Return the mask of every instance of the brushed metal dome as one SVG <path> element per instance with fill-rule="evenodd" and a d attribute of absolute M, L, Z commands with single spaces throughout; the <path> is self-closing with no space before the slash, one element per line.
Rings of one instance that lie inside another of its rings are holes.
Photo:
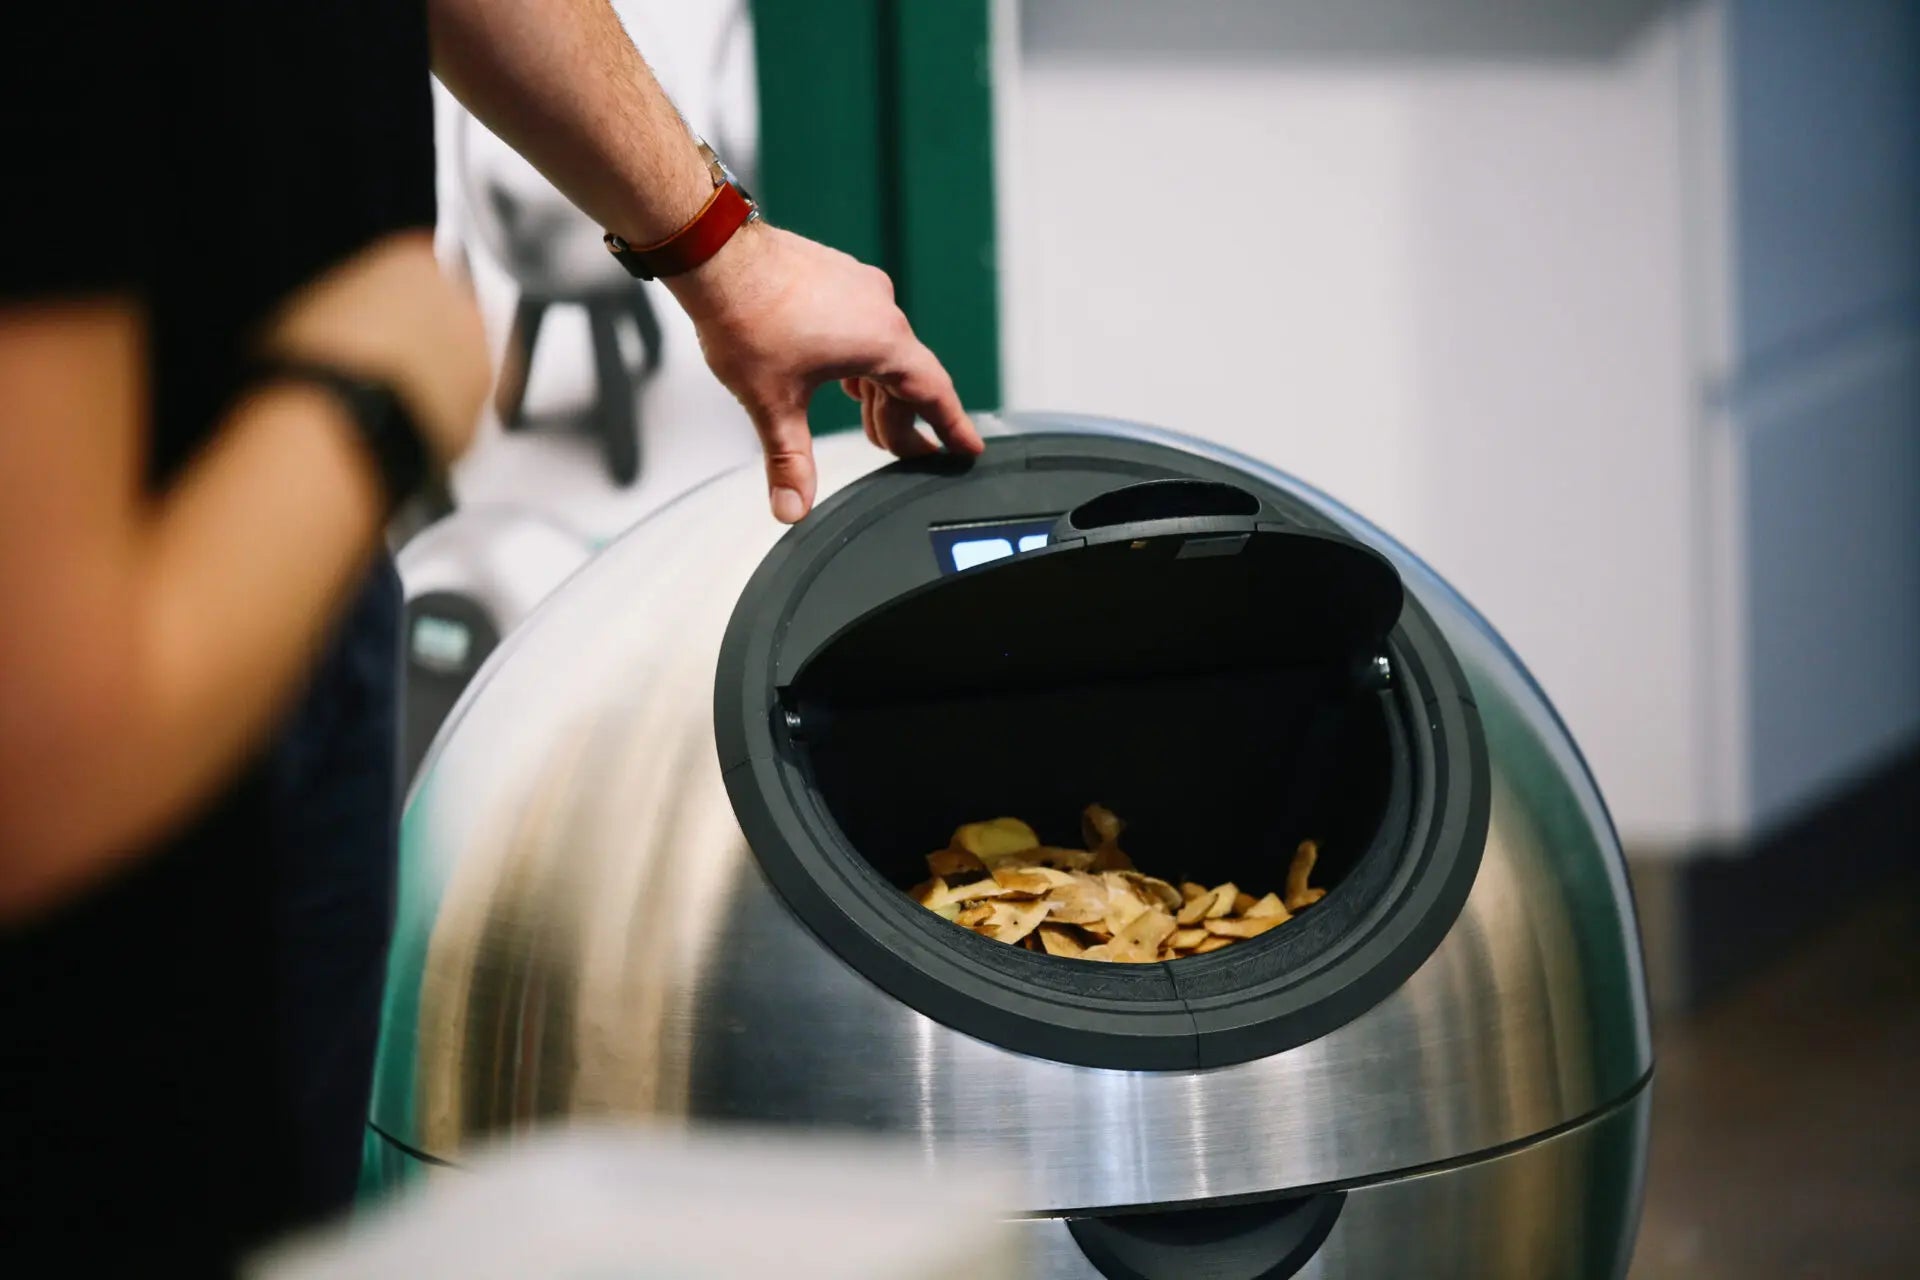
<path fill-rule="evenodd" d="M 1134 424 L 1057 415 L 1012 415 L 990 424 L 993 438 L 1026 433 L 1130 439 L 1210 460 L 1292 496 L 1386 557 L 1451 649 L 1485 731 L 1490 810 L 1476 877 L 1457 919 L 1413 974 L 1370 1008 L 1309 1043 L 1235 1065 L 1177 1072 L 1086 1067 L 1015 1052 L 955 1030 L 884 991 L 824 945 L 773 891 L 742 831 L 716 755 L 715 666 L 736 600 L 783 532 L 766 517 L 763 477 L 751 466 L 711 480 L 642 522 L 571 578 L 493 656 L 422 767 L 404 816 L 401 899 L 372 1124 L 402 1148 L 454 1163 L 476 1138 L 571 1115 L 740 1120 L 880 1131 L 916 1142 L 931 1160 L 985 1152 L 1022 1170 L 1027 1213 L 1163 1203 L 1380 1179 L 1538 1139 L 1640 1099 L 1652 1062 L 1638 937 L 1618 840 L 1572 739 L 1519 661 L 1463 600 L 1406 549 L 1325 496 L 1257 461 Z M 856 435 L 818 442 L 822 500 L 887 461 Z"/>

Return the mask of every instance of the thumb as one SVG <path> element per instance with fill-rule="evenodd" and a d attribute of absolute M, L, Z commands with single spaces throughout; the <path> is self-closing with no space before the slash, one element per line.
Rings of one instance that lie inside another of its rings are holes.
<path fill-rule="evenodd" d="M 764 453 L 771 508 L 776 519 L 785 524 L 795 524 L 810 510 L 815 496 L 816 480 L 811 437 L 804 405 L 787 411 L 763 411 L 754 415 L 754 425 Z"/>

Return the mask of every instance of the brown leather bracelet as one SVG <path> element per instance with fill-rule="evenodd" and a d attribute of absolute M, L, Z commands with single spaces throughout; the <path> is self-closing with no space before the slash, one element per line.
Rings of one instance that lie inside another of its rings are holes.
<path fill-rule="evenodd" d="M 603 237 L 607 248 L 628 272 L 640 280 L 651 280 L 674 276 L 695 269 L 713 257 L 741 227 L 759 216 L 758 207 L 704 142 L 700 145 L 715 177 L 715 187 L 709 199 L 687 224 L 670 236 L 648 245 L 631 246 L 621 237 L 610 232 Z"/>

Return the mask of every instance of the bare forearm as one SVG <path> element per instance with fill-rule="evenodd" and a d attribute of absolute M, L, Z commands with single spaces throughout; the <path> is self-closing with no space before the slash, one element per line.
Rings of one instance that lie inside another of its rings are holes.
<path fill-rule="evenodd" d="M 535 165 L 582 211 L 635 244 L 664 238 L 686 224 L 712 192 L 711 181 L 685 126 L 605 0 L 429 0 L 435 72 L 474 115 Z"/>
<path fill-rule="evenodd" d="M 811 506 L 815 487 L 807 405 L 818 386 L 834 380 L 861 403 L 862 424 L 872 442 L 907 457 L 937 448 L 914 424 L 923 419 L 945 446 L 974 454 L 984 448 L 943 366 L 915 336 L 885 274 L 844 254 L 762 223 L 747 223 L 699 266 L 663 281 L 694 323 L 707 364 L 745 408 L 765 451 L 771 510 L 784 523 L 799 520 Z M 538 168 L 585 213 L 631 243 L 649 244 L 680 231 L 713 194 L 712 180 L 686 130 L 604 0 L 429 0 L 435 70 L 468 108 Z"/>
<path fill-rule="evenodd" d="M 6 689 L 8 732 L 0 735 L 1 917 L 18 915 L 69 894 L 133 855 L 229 777 L 288 701 L 377 541 L 382 507 L 378 482 L 336 405 L 315 389 L 288 388 L 263 393 L 236 411 L 207 450 L 162 502 L 127 528 L 114 553 L 96 557 L 93 592 L 68 607 L 69 647 L 44 651 L 35 673 L 16 669 Z"/>
<path fill-rule="evenodd" d="M 194 793 L 224 774 L 266 729 L 311 664 L 377 547 L 385 501 L 376 470 L 339 403 L 317 387 L 285 385 L 265 389 L 242 406 L 197 467 L 175 490 L 155 525 L 147 554 L 150 721 L 161 742 L 176 744 L 177 790 Z"/>

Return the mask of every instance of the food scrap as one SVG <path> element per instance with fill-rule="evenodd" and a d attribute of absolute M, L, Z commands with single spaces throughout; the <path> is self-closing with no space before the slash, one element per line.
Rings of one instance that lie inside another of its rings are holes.
<path fill-rule="evenodd" d="M 1118 843 L 1124 824 L 1109 810 L 1095 803 L 1082 813 L 1083 850 L 1046 846 L 1028 824 L 1010 817 L 965 824 L 956 830 L 949 846 L 926 856 L 930 878 L 908 892 L 920 905 L 982 936 L 1044 954 L 1096 961 L 1148 963 L 1210 953 L 1279 926 L 1326 895 L 1326 889 L 1308 884 L 1318 856 L 1317 844 L 1302 840 L 1286 873 L 1283 893 L 1249 894 L 1232 881 L 1211 887 L 1191 881 L 1177 885 L 1140 872 Z"/>

